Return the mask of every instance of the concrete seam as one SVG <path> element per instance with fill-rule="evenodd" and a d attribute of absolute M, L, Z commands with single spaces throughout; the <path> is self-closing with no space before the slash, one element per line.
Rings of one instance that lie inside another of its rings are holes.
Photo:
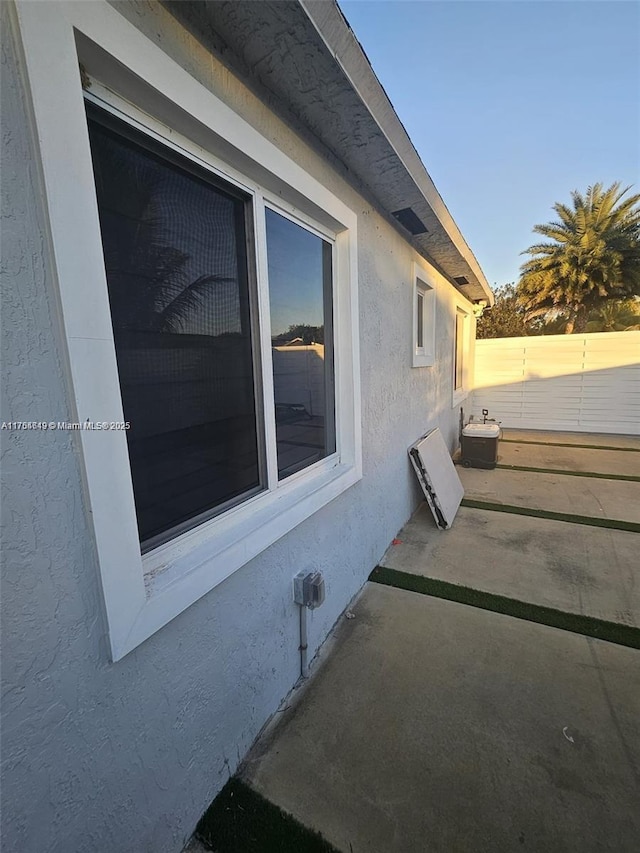
<path fill-rule="evenodd" d="M 640 628 L 580 614 L 576 614 L 499 595 L 420 575 L 415 575 L 378 565 L 372 572 L 369 578 L 370 582 L 402 589 L 419 594 L 430 596 L 543 625 L 633 648 L 640 649 Z"/>
<path fill-rule="evenodd" d="M 559 469 L 538 467 L 514 465 L 499 463 L 495 467 L 504 470 L 522 471 L 540 473 L 557 474 L 591 478 L 637 482 L 640 482 L 640 476 L 615 474 L 596 472 L 587 472 Z"/>
<path fill-rule="evenodd" d="M 637 533 L 640 533 L 640 523 L 622 520 L 609 519 L 571 514 L 517 506 L 506 504 L 500 504 L 464 498 L 460 504 L 465 507 L 520 515 L 591 526 Z"/>

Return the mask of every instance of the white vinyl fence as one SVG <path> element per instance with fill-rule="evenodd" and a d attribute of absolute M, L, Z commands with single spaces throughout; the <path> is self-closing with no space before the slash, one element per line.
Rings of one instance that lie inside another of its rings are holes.
<path fill-rule="evenodd" d="M 627 434 L 640 434 L 640 331 L 544 336 L 477 340 L 475 347 L 474 385 L 470 413 L 479 416 L 484 408 L 505 427 Z"/>

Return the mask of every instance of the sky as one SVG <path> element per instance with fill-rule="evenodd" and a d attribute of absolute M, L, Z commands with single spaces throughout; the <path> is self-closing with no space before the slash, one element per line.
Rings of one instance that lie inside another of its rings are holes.
<path fill-rule="evenodd" d="M 324 326 L 323 239 L 268 208 L 266 214 L 267 252 L 272 336 L 280 335 L 295 325 Z"/>
<path fill-rule="evenodd" d="M 640 5 L 634 0 L 338 0 L 340 5 L 429 173 L 492 287 L 518 280 L 523 251 L 542 238 L 532 232 L 534 225 L 555 219 L 554 202 L 571 202 L 571 190 L 585 191 L 593 183 L 632 185 L 640 194 Z"/>

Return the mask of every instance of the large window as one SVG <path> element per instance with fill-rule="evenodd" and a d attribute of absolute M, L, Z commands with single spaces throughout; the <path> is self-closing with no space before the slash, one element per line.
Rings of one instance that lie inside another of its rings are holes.
<path fill-rule="evenodd" d="M 274 454 L 279 481 L 336 452 L 333 323 L 333 241 L 273 209 L 264 207 L 267 276 L 264 282 L 251 281 L 255 250 L 252 197 L 90 102 L 87 111 L 106 274 L 124 414 L 130 426 L 127 436 L 138 528 L 143 550 L 148 550 L 268 487 L 265 458 Z M 258 352 L 257 285 L 266 289 L 270 311 L 275 445 L 269 446 L 257 402 L 262 384 Z"/>
<path fill-rule="evenodd" d="M 84 475 L 87 522 L 97 554 L 113 657 L 116 661 L 362 477 L 361 457 L 357 288 L 357 215 L 326 186 L 320 160 L 314 177 L 177 64 L 104 0 L 88 3 L 17 4 L 16 9 L 38 137 L 53 262 L 70 372 L 69 420 L 81 422 L 131 422 L 131 430 L 79 431 L 73 435 Z M 77 63 L 81 63 L 91 86 L 83 95 Z M 89 101 L 89 135 L 85 99 Z"/>

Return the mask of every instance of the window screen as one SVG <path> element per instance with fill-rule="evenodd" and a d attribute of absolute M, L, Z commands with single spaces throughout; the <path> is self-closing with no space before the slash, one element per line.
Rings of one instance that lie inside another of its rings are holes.
<path fill-rule="evenodd" d="M 89 105 L 89 128 L 113 329 L 125 419 L 132 424 L 127 436 L 140 539 L 148 549 L 261 487 L 260 438 L 256 417 L 256 399 L 247 251 L 247 199 L 194 164 Z"/>

